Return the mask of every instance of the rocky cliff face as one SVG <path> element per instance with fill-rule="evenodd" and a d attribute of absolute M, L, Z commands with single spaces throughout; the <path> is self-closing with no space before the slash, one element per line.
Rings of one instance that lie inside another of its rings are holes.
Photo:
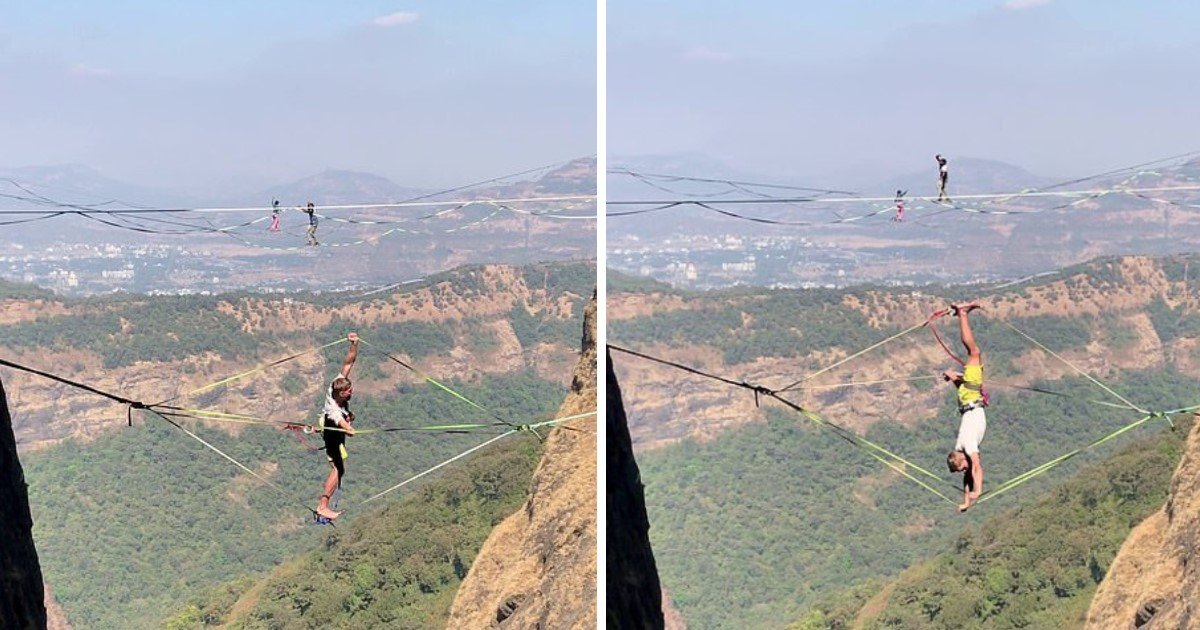
<path fill-rule="evenodd" d="M 555 429 L 547 436 L 544 454 L 531 482 L 530 495 L 524 506 L 497 526 L 484 545 L 456 595 L 447 628 L 563 629 L 595 627 L 596 589 L 596 445 L 593 419 L 584 418 Z M 596 300 L 594 294 L 585 312 L 582 354 L 573 376 L 572 391 L 558 412 L 562 416 L 596 410 Z"/>
<path fill-rule="evenodd" d="M 607 469 L 606 502 L 607 506 L 606 549 L 606 615 L 608 628 L 664 628 L 663 604 L 666 598 L 662 593 L 655 562 L 648 537 L 649 527 L 640 475 L 634 456 L 620 389 L 609 355 L 607 362 L 606 385 Z"/>
<path fill-rule="evenodd" d="M 0 628 L 45 628 L 47 622 L 41 571 L 32 535 L 32 520 L 25 481 L 17 453 L 5 391 L 0 383 L 0 522 L 4 523 L 4 533 L 0 538 L 0 622 Z"/>
<path fill-rule="evenodd" d="M 1194 422 L 1184 455 L 1173 477 L 1169 497 L 1164 507 L 1137 526 L 1126 540 L 1094 596 L 1086 617 L 1086 628 L 1100 630 L 1135 628 L 1143 630 L 1173 630 L 1200 627 L 1200 422 Z"/>

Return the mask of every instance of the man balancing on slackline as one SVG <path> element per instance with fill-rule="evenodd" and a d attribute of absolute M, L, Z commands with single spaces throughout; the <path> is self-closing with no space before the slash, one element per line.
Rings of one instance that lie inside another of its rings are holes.
<path fill-rule="evenodd" d="M 358 335 L 352 331 L 348 336 L 350 346 L 338 376 L 334 378 L 327 390 L 322 425 L 322 433 L 328 459 L 332 469 L 326 481 L 316 512 L 318 516 L 332 520 L 339 516 L 340 512 L 332 510 L 329 506 L 330 499 L 335 490 L 340 487 L 342 478 L 345 472 L 345 460 L 349 457 L 344 443 L 346 438 L 356 433 L 350 424 L 354 421 L 354 415 L 348 407 L 352 394 L 352 384 L 348 378 L 358 353 Z"/>
<path fill-rule="evenodd" d="M 948 468 L 952 473 L 964 472 L 963 485 L 964 499 L 958 510 L 963 513 L 981 496 L 983 485 L 983 471 L 979 450 L 979 445 L 986 431 L 986 419 L 984 409 L 988 402 L 983 385 L 982 356 L 973 334 L 968 317 L 970 311 L 979 308 L 977 303 L 953 304 L 952 309 L 959 322 L 961 341 L 968 353 L 962 372 L 948 370 L 942 374 L 945 380 L 955 385 L 957 389 L 957 400 L 961 419 L 956 444 L 947 457 Z"/>

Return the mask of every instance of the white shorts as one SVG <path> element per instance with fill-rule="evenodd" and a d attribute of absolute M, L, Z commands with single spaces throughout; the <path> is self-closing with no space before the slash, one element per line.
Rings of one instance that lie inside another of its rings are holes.
<path fill-rule="evenodd" d="M 986 418 L 983 408 L 973 408 L 962 415 L 955 450 L 960 450 L 971 455 L 979 452 L 979 446 L 986 431 Z"/>

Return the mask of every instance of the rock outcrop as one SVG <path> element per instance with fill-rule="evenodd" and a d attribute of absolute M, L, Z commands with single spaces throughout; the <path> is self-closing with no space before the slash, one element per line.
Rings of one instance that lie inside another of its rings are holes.
<path fill-rule="evenodd" d="M 499 524 L 488 538 L 456 595 L 447 628 L 510 628 L 549 629 L 594 628 L 596 603 L 596 445 L 593 418 L 575 420 L 551 431 L 546 440 L 545 451 L 531 482 L 530 495 L 522 508 Z M 582 354 L 573 375 L 572 390 L 559 411 L 560 417 L 596 410 L 596 299 L 594 294 L 585 312 Z"/>
<path fill-rule="evenodd" d="M 32 520 L 23 470 L 19 462 L 5 390 L 0 382 L 0 520 L 3 524 L 4 533 L 0 538 L 0 622 L 0 628 L 45 628 L 47 621 L 41 570 L 32 535 Z"/>
<path fill-rule="evenodd" d="M 635 459 L 618 381 L 612 368 L 611 356 L 607 357 L 606 389 L 606 503 L 607 507 L 606 530 L 606 616 L 608 628 L 664 628 L 663 603 L 664 599 L 649 539 L 649 526 L 640 474 Z"/>
<path fill-rule="evenodd" d="M 1181 461 L 1173 476 L 1169 496 L 1164 507 L 1135 527 L 1121 548 L 1093 598 L 1086 617 L 1086 628 L 1098 630 L 1124 629 L 1169 630 L 1200 628 L 1200 422 L 1194 422 Z"/>

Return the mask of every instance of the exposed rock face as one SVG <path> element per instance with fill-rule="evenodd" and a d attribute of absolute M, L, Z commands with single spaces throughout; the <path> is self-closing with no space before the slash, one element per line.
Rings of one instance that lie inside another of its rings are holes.
<path fill-rule="evenodd" d="M 45 604 L 47 615 L 47 630 L 73 630 L 63 610 L 54 597 L 50 586 L 45 584 Z"/>
<path fill-rule="evenodd" d="M 1126 540 L 1094 596 L 1086 617 L 1086 628 L 1100 630 L 1135 628 L 1146 630 L 1173 630 L 1200 627 L 1200 422 L 1194 422 L 1188 439 L 1185 453 L 1173 477 L 1169 497 L 1164 507 L 1137 526 Z"/>
<path fill-rule="evenodd" d="M 447 628 L 521 628 L 542 629 L 595 628 L 596 590 L 596 445 L 593 419 L 583 418 L 554 429 L 547 438 L 543 457 L 532 479 L 529 498 L 521 509 L 503 521 L 490 535 L 455 597 Z M 585 312 L 582 355 L 573 375 L 572 392 L 559 410 L 560 417 L 596 410 L 596 299 L 594 294 Z"/>
<path fill-rule="evenodd" d="M 3 533 L 0 537 L 0 628 L 45 628 L 47 622 L 41 571 L 32 535 L 32 520 L 23 472 L 19 461 L 4 389 L 0 382 L 0 520 L 3 524 Z"/>
<path fill-rule="evenodd" d="M 664 630 L 687 630 L 688 626 L 681 613 L 674 605 L 665 587 L 662 594 L 662 611 L 664 619 Z"/>
<path fill-rule="evenodd" d="M 606 521 L 606 615 L 608 628 L 664 628 L 663 596 L 649 539 L 649 526 L 640 474 L 634 456 L 619 384 L 612 368 L 611 356 L 607 356 L 606 381 L 606 485 L 607 516 Z"/>

